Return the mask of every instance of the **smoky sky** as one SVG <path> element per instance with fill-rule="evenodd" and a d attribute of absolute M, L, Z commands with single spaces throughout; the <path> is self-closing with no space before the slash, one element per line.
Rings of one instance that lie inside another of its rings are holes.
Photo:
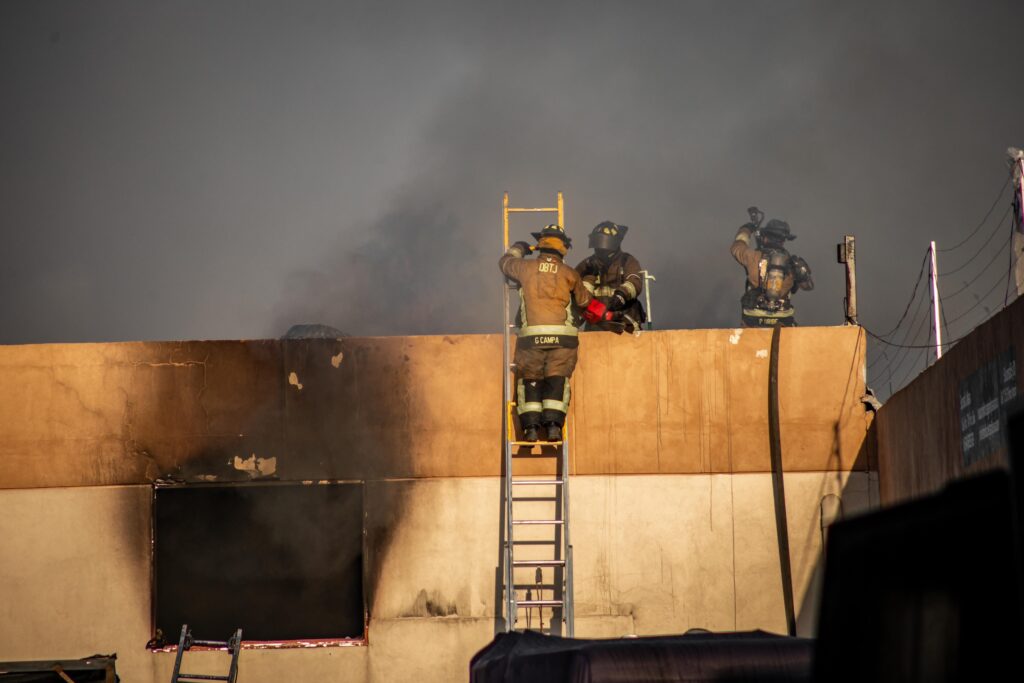
<path fill-rule="evenodd" d="M 501 327 L 500 201 L 507 189 L 514 205 L 549 205 L 558 189 L 565 193 L 567 230 L 577 240 L 569 261 L 584 258 L 588 229 L 605 218 L 631 226 L 624 246 L 656 275 L 652 309 L 657 328 L 737 326 L 743 275 L 727 250 L 749 204 L 789 221 L 798 239 L 790 244 L 813 268 L 818 288 L 795 298 L 801 325 L 841 324 L 844 276 L 834 251 L 843 234 L 857 235 L 860 318 L 870 326 L 888 330 L 902 311 L 929 239 L 951 245 L 974 228 L 1006 177 L 1005 147 L 1024 144 L 1024 91 L 1020 88 L 1022 3 L 686 3 L 682 2 L 494 3 L 7 2 L 0 6 L 0 222 L 3 232 L 1 343 L 276 337 L 294 323 L 324 323 L 353 335 L 495 332 Z M 541 227 L 541 219 L 516 218 L 513 239 Z"/>

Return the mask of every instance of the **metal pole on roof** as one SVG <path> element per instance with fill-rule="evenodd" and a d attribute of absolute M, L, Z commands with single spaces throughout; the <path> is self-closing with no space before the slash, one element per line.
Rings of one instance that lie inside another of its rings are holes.
<path fill-rule="evenodd" d="M 930 245 L 931 271 L 930 269 L 931 290 L 933 309 L 933 321 L 935 332 L 935 346 L 936 360 L 940 359 L 942 355 L 941 320 L 940 315 L 940 302 L 937 281 L 938 274 L 937 269 L 936 246 L 935 241 L 931 241 Z"/>

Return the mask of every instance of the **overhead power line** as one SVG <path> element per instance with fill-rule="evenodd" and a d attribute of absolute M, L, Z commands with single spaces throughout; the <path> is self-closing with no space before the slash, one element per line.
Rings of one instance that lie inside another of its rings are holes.
<path fill-rule="evenodd" d="M 991 214 L 995 209 L 1007 188 L 1010 184 L 1012 177 L 1012 173 L 1008 173 L 1006 179 L 990 208 L 977 226 L 960 242 L 950 247 L 936 250 L 940 253 L 947 253 L 955 250 L 963 246 L 972 239 L 975 234 L 984 226 Z"/>
<path fill-rule="evenodd" d="M 1012 235 L 1009 235 L 1001 244 L 999 250 L 995 252 L 990 260 L 983 269 L 978 272 L 971 280 L 965 282 L 963 286 L 956 290 L 952 293 L 942 296 L 943 299 L 952 299 L 965 291 L 983 275 L 989 272 L 990 267 L 1003 252 L 1002 250 L 1009 244 Z"/>
<path fill-rule="evenodd" d="M 902 314 L 894 327 L 889 331 L 883 334 L 884 337 L 888 337 L 895 333 L 901 326 L 917 294 L 918 288 L 922 280 L 928 260 L 929 252 L 926 250 L 920 266 L 919 273 L 916 280 L 909 300 Z"/>
<path fill-rule="evenodd" d="M 952 270 L 945 272 L 940 272 L 938 276 L 941 278 L 954 274 L 962 270 L 972 263 L 985 249 L 991 242 L 994 236 L 1000 231 L 1003 221 L 1012 209 L 1012 206 L 1008 206 L 1005 211 L 995 224 L 995 228 L 991 232 L 988 237 L 978 250 L 966 261 Z M 942 248 L 936 251 L 943 252 Z"/>

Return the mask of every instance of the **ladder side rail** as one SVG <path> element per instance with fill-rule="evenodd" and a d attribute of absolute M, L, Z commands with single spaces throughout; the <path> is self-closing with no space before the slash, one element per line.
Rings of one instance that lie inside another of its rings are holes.
<path fill-rule="evenodd" d="M 183 654 L 185 647 L 188 633 L 187 624 L 183 624 L 180 636 L 175 659 L 174 667 L 172 671 L 171 683 L 178 683 L 178 679 L 180 674 L 180 670 Z"/>
<path fill-rule="evenodd" d="M 563 594 L 562 598 L 564 603 L 563 612 L 566 627 L 565 629 L 566 637 L 574 637 L 574 609 L 572 548 L 570 536 L 570 505 L 569 490 L 570 444 L 569 431 L 567 427 L 564 442 L 562 446 L 562 486 L 561 484 L 564 553 L 563 557 L 565 561 Z M 575 428 L 574 417 L 571 423 Z"/>
<path fill-rule="evenodd" d="M 504 480 L 502 484 L 503 488 L 505 521 L 503 553 L 504 563 L 504 577 L 505 629 L 507 633 L 513 630 L 515 622 L 514 569 L 511 487 L 512 473 L 512 447 L 509 441 L 509 433 L 512 428 L 509 407 L 512 395 L 510 369 L 511 364 L 510 343 L 510 305 L 509 300 L 511 289 L 507 278 L 503 278 L 503 381 L 503 436 Z M 503 255 L 509 248 L 509 205 L 508 191 L 503 194 L 502 222 L 503 234 L 502 251 Z"/>
<path fill-rule="evenodd" d="M 232 657 L 229 669 L 228 678 L 228 683 L 235 683 L 238 671 L 238 660 L 240 655 L 240 651 L 242 647 L 242 629 L 238 628 L 235 632 L 230 641 L 232 645 L 231 650 Z"/>
<path fill-rule="evenodd" d="M 505 519 L 503 552 L 505 589 L 504 598 L 506 616 L 505 631 L 514 630 L 518 614 L 519 602 L 515 591 L 514 526 L 525 524 L 554 524 L 557 528 L 564 525 L 564 519 L 554 520 L 513 520 L 513 455 L 515 428 L 510 408 L 513 398 L 515 379 L 512 365 L 513 359 L 511 351 L 513 324 L 510 299 L 513 288 L 506 277 L 503 281 L 503 353 L 504 357 L 503 380 L 504 400 L 503 411 L 504 479 L 502 487 L 504 502 Z M 556 213 L 559 226 L 564 226 L 564 200 L 562 192 L 558 192 L 556 207 L 524 208 L 510 207 L 507 190 L 503 195 L 502 218 L 503 242 L 503 253 L 509 249 L 509 213 Z M 565 619 L 565 602 L 563 594 L 563 600 L 541 601 L 527 599 L 522 601 L 524 607 L 562 606 Z M 562 547 L 567 547 L 567 535 L 562 535 Z M 563 566 L 568 559 L 564 552 L 562 556 Z M 561 482 L 564 488 L 564 473 Z M 567 508 L 562 506 L 563 515 Z"/>

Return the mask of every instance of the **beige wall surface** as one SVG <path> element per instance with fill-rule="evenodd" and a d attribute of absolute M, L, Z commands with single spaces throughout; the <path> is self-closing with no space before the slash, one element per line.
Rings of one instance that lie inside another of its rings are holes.
<path fill-rule="evenodd" d="M 970 474 L 1007 466 L 1007 453 L 998 451 L 968 466 L 963 465 L 959 404 L 959 383 L 1010 348 L 1015 350 L 1018 396 L 1024 386 L 1024 299 L 1022 297 L 978 327 L 908 385 L 892 396 L 880 410 L 874 426 L 877 431 L 878 466 L 881 500 L 887 505 L 939 491 L 947 482 Z"/>
<path fill-rule="evenodd" d="M 681 632 L 693 627 L 726 630 L 759 628 L 780 633 L 785 630 L 770 474 L 711 475 L 582 476 L 571 479 L 571 516 L 575 563 L 576 634 L 584 638 Z M 246 683 L 278 681 L 466 681 L 470 657 L 493 637 L 500 608 L 500 479 L 489 477 L 367 482 L 365 568 L 370 621 L 367 646 L 279 650 L 244 650 L 240 658 Z M 79 657 L 116 651 L 122 681 L 155 683 L 168 680 L 174 655 L 145 650 L 150 634 L 150 486 L 7 489 L 0 496 L 0 661 Z M 813 633 L 820 571 L 823 503 L 839 497 L 846 516 L 877 506 L 877 482 L 872 474 L 857 472 L 806 472 L 785 475 L 799 632 Z M 196 653 L 189 668 L 214 672 L 227 661 L 221 653 Z"/>
<path fill-rule="evenodd" d="M 288 480 L 413 478 L 498 475 L 501 461 L 502 380 L 501 339 L 497 334 L 286 341 L 171 342 L 0 346 L 0 488 L 148 483 L 163 476 L 193 481 L 241 481 L 266 477 Z M 724 473 L 769 471 L 766 394 L 771 330 L 660 330 L 637 337 L 584 332 L 573 387 L 573 467 L 576 474 Z M 789 328 L 782 331 L 779 369 L 782 446 L 786 471 L 872 470 L 870 443 L 864 441 L 871 420 L 863 408 L 864 334 L 858 327 Z"/>

